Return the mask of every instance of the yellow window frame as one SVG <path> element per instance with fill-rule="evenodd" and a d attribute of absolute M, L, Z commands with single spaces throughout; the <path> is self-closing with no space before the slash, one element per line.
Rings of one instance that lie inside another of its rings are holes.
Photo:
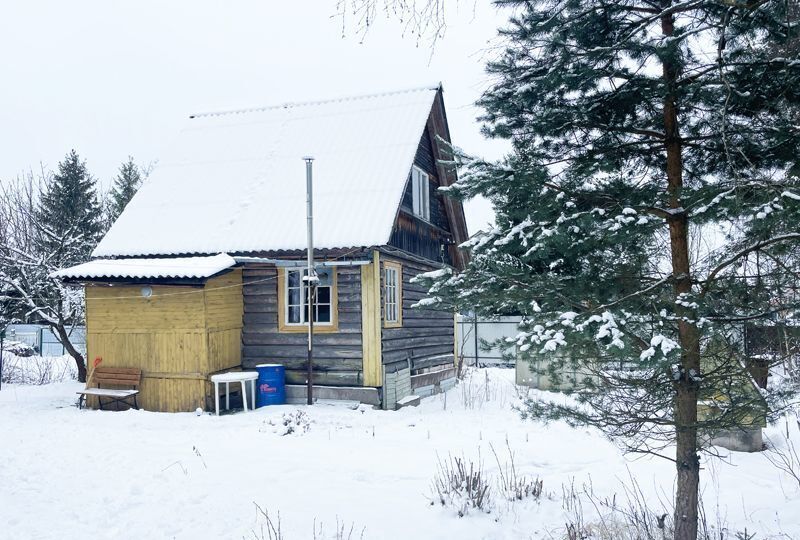
<path fill-rule="evenodd" d="M 278 330 L 282 333 L 308 333 L 308 323 L 295 324 L 287 322 L 287 293 L 286 288 L 288 270 L 297 270 L 297 268 L 278 267 L 278 280 L 277 284 L 278 290 Z M 331 272 L 331 323 L 314 323 L 314 333 L 335 333 L 339 331 L 338 322 L 338 274 L 336 268 L 332 266 L 327 269 Z"/>

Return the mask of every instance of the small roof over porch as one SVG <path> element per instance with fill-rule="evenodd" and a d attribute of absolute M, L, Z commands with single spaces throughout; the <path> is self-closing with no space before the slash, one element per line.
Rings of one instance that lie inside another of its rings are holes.
<path fill-rule="evenodd" d="M 207 279 L 217 275 L 233 267 L 237 264 L 233 257 L 226 254 L 219 254 L 212 256 L 204 256 L 177 258 L 140 258 L 118 259 L 99 259 L 54 272 L 50 276 L 68 281 L 133 280 L 194 279 Z"/>

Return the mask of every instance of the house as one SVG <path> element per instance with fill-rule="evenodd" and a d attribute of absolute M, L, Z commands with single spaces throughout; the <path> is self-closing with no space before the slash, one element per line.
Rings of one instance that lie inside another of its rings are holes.
<path fill-rule="evenodd" d="M 456 247 L 468 237 L 461 204 L 436 192 L 455 181 L 454 173 L 441 166 L 438 139 L 450 140 L 441 86 L 333 100 L 193 115 L 157 167 L 97 247 L 90 262 L 56 272 L 62 280 L 86 286 L 88 362 L 101 358 L 104 366 L 142 367 L 141 405 L 147 410 L 188 411 L 211 404 L 210 375 L 228 370 L 249 369 L 263 362 L 285 365 L 289 398 L 305 400 L 308 313 L 303 279 L 306 253 L 305 156 L 314 155 L 314 259 L 320 280 L 314 317 L 314 380 L 316 397 L 350 399 L 391 408 L 406 395 L 433 391 L 453 378 L 455 334 L 453 313 L 411 307 L 427 292 L 411 281 L 414 275 L 446 266 L 463 267 L 466 255 Z"/>

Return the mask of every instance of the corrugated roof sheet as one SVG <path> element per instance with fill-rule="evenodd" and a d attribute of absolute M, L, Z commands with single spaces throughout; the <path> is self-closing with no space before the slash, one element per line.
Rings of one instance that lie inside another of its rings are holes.
<path fill-rule="evenodd" d="M 181 258 L 161 258 L 119 259 L 115 260 L 101 259 L 96 260 L 54 272 L 51 276 L 63 279 L 77 279 L 118 278 L 118 279 L 197 278 L 202 279 L 210 277 L 236 265 L 235 260 L 226 254 L 219 255 Z"/>
<path fill-rule="evenodd" d="M 209 113 L 193 116 L 151 176 L 94 251 L 95 257 L 227 253 L 304 249 L 306 245 L 305 184 L 304 156 L 314 155 L 314 198 L 315 248 L 326 249 L 387 244 L 410 169 L 438 89 L 429 87 L 413 90 L 333 100 L 220 113 Z"/>

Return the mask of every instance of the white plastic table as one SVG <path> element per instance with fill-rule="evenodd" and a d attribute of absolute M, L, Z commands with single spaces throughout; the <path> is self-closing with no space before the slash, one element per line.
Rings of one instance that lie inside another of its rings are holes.
<path fill-rule="evenodd" d="M 252 409 L 255 410 L 255 383 L 258 377 L 258 372 L 243 371 L 241 372 L 229 372 L 213 375 L 209 378 L 214 384 L 216 415 L 219 416 L 219 383 L 225 383 L 226 389 L 225 408 L 227 411 L 230 407 L 229 393 L 230 387 L 230 383 L 241 383 L 244 412 L 248 411 L 247 400 L 246 383 L 250 381 L 250 390 Z"/>

